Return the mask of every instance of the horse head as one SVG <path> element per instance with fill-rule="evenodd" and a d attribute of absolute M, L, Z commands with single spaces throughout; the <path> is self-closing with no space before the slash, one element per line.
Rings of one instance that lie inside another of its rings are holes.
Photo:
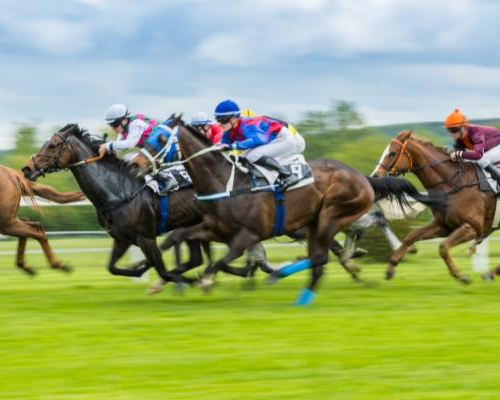
<path fill-rule="evenodd" d="M 100 139 L 91 139 L 89 135 L 85 131 L 80 129 L 78 125 L 74 124 L 68 124 L 55 133 L 49 140 L 45 142 L 37 153 L 32 155 L 26 166 L 21 169 L 26 178 L 32 180 L 36 180 L 39 176 L 43 176 L 47 173 L 55 172 L 70 167 L 74 156 L 74 149 L 71 142 L 73 136 L 81 140 L 87 138 L 88 143 L 94 153 L 99 144 L 103 142 L 102 138 Z"/>
<path fill-rule="evenodd" d="M 394 138 L 390 142 L 383 152 L 381 157 L 375 169 L 372 174 L 373 177 L 390 175 L 393 176 L 403 174 L 410 171 L 413 167 L 413 160 L 407 148 L 412 136 L 412 130 L 408 131 L 402 131 Z"/>

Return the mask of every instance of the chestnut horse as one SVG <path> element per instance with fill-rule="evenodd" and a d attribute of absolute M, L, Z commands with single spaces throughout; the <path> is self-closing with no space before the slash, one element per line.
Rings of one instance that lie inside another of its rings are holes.
<path fill-rule="evenodd" d="M 452 162 L 445 148 L 437 146 L 426 140 L 412 135 L 411 131 L 402 131 L 389 144 L 382 155 L 379 163 L 372 176 L 398 175 L 410 172 L 415 174 L 428 192 L 439 191 L 448 192 L 448 206 L 445 212 L 433 211 L 434 219 L 427 225 L 410 233 L 403 241 L 402 245 L 394 252 L 390 260 L 386 276 L 388 280 L 394 276 L 396 267 L 403 257 L 408 248 L 414 243 L 420 240 L 442 237 L 447 237 L 439 246 L 439 253 L 448 267 L 450 274 L 461 282 L 467 284 L 472 281 L 469 277 L 462 274 L 453 261 L 450 255 L 450 248 L 474 239 L 479 243 L 492 232 L 496 200 L 493 193 L 480 191 L 474 165 L 466 162 Z M 500 271 L 498 269 L 489 275 L 492 276 Z"/>
<path fill-rule="evenodd" d="M 55 269 L 59 269 L 67 272 L 71 270 L 69 266 L 58 261 L 55 257 L 50 246 L 45 232 L 41 223 L 17 217 L 20 204 L 21 196 L 26 196 L 36 207 L 35 195 L 62 204 L 80 200 L 85 197 L 82 192 L 69 192 L 65 193 L 59 192 L 50 186 L 28 181 L 19 171 L 0 165 L 0 233 L 7 235 L 18 237 L 18 243 L 16 265 L 25 272 L 31 275 L 35 275 L 36 271 L 25 264 L 25 253 L 26 243 L 28 238 L 34 238 L 39 242 L 48 261 L 51 267 Z"/>
<path fill-rule="evenodd" d="M 297 300 L 297 304 L 309 304 L 312 300 L 328 259 L 328 252 L 335 234 L 366 213 L 377 199 L 393 196 L 403 203 L 408 195 L 431 206 L 444 206 L 443 201 L 420 195 L 414 186 L 404 179 L 392 178 L 367 178 L 352 168 L 338 161 L 318 160 L 311 163 L 316 182 L 284 193 L 286 209 L 282 234 L 292 234 L 298 229 L 305 227 L 308 233 L 308 258 L 280 269 L 276 278 L 282 278 L 311 267 L 312 279 Z M 186 235 L 209 241 L 227 242 L 229 248 L 228 254 L 205 270 L 203 282 L 210 284 L 212 275 L 219 270 L 228 271 L 230 262 L 241 256 L 246 249 L 275 235 L 276 207 L 274 192 L 249 193 L 250 177 L 238 169 L 233 161 L 216 147 L 203 135 L 190 126 L 179 126 L 179 143 L 186 169 L 190 175 L 199 199 L 228 192 L 227 186 L 232 186 L 236 195 L 213 201 L 199 201 L 204 221 L 196 227 L 186 229 Z"/>

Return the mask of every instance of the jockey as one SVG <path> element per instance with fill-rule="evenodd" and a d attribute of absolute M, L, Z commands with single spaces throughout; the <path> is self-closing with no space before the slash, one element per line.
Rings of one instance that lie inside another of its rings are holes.
<path fill-rule="evenodd" d="M 222 129 L 220 125 L 213 122 L 209 117 L 207 113 L 203 112 L 199 112 L 192 117 L 191 121 L 191 125 L 203 134 L 208 137 L 213 144 L 219 143 L 222 137 Z"/>
<path fill-rule="evenodd" d="M 283 190 L 299 181 L 287 167 L 280 165 L 275 158 L 291 156 L 302 153 L 305 148 L 305 142 L 298 132 L 291 133 L 284 122 L 268 117 L 241 117 L 241 112 L 239 106 L 231 100 L 225 100 L 218 104 L 214 113 L 216 119 L 221 125 L 224 131 L 220 144 L 220 148 L 243 150 L 243 156 L 249 161 L 278 172 L 282 183 Z"/>
<path fill-rule="evenodd" d="M 455 150 L 450 153 L 451 161 L 466 160 L 476 161 L 481 167 L 490 172 L 495 179 L 500 182 L 500 169 L 493 164 L 500 160 L 500 129 L 481 125 L 469 125 L 466 116 L 456 108 L 446 119 L 444 125 L 451 134 L 455 142 Z"/>
<path fill-rule="evenodd" d="M 118 135 L 116 141 L 111 141 L 100 146 L 99 151 L 100 156 L 104 156 L 105 152 L 117 152 L 123 150 L 131 149 L 135 147 L 142 147 L 152 130 L 157 124 L 156 120 L 147 118 L 143 115 L 139 114 L 132 116 L 128 108 L 122 104 L 114 104 L 106 112 L 105 120 L 115 133 Z"/>

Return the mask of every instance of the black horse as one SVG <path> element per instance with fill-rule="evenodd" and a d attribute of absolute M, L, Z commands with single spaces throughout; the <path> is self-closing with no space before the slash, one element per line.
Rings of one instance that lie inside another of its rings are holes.
<path fill-rule="evenodd" d="M 201 264 L 201 254 L 197 253 L 197 257 L 169 272 L 166 269 L 161 256 L 161 252 L 156 243 L 156 237 L 162 233 L 160 198 L 141 181 L 131 174 L 126 163 L 112 155 L 107 155 L 101 160 L 91 163 L 82 162 L 96 156 L 99 146 L 104 140 L 94 138 L 75 124 L 68 124 L 43 145 L 22 170 L 26 178 L 33 180 L 44 174 L 69 168 L 75 177 L 80 187 L 96 209 L 99 223 L 114 239 L 113 249 L 108 265 L 110 274 L 139 277 L 152 266 L 165 281 L 173 281 L 178 283 L 194 281 L 180 275 L 195 264 Z M 194 192 L 192 188 L 185 188 L 169 194 L 168 230 L 194 225 L 201 221 L 201 216 L 193 201 Z M 115 265 L 131 245 L 139 246 L 147 261 L 133 269 L 120 268 Z M 199 252 L 196 242 L 191 242 L 189 248 Z"/>

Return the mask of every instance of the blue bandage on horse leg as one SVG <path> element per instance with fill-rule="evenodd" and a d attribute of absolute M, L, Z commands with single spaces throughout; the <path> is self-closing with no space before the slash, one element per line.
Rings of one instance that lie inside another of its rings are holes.
<path fill-rule="evenodd" d="M 304 288 L 297 299 L 295 304 L 298 305 L 308 305 L 312 303 L 314 299 L 315 295 L 315 292 L 307 288 Z"/>
<path fill-rule="evenodd" d="M 291 275 L 309 268 L 313 265 L 310 259 L 305 259 L 283 267 L 279 270 L 279 276 L 282 277 L 286 277 Z"/>

